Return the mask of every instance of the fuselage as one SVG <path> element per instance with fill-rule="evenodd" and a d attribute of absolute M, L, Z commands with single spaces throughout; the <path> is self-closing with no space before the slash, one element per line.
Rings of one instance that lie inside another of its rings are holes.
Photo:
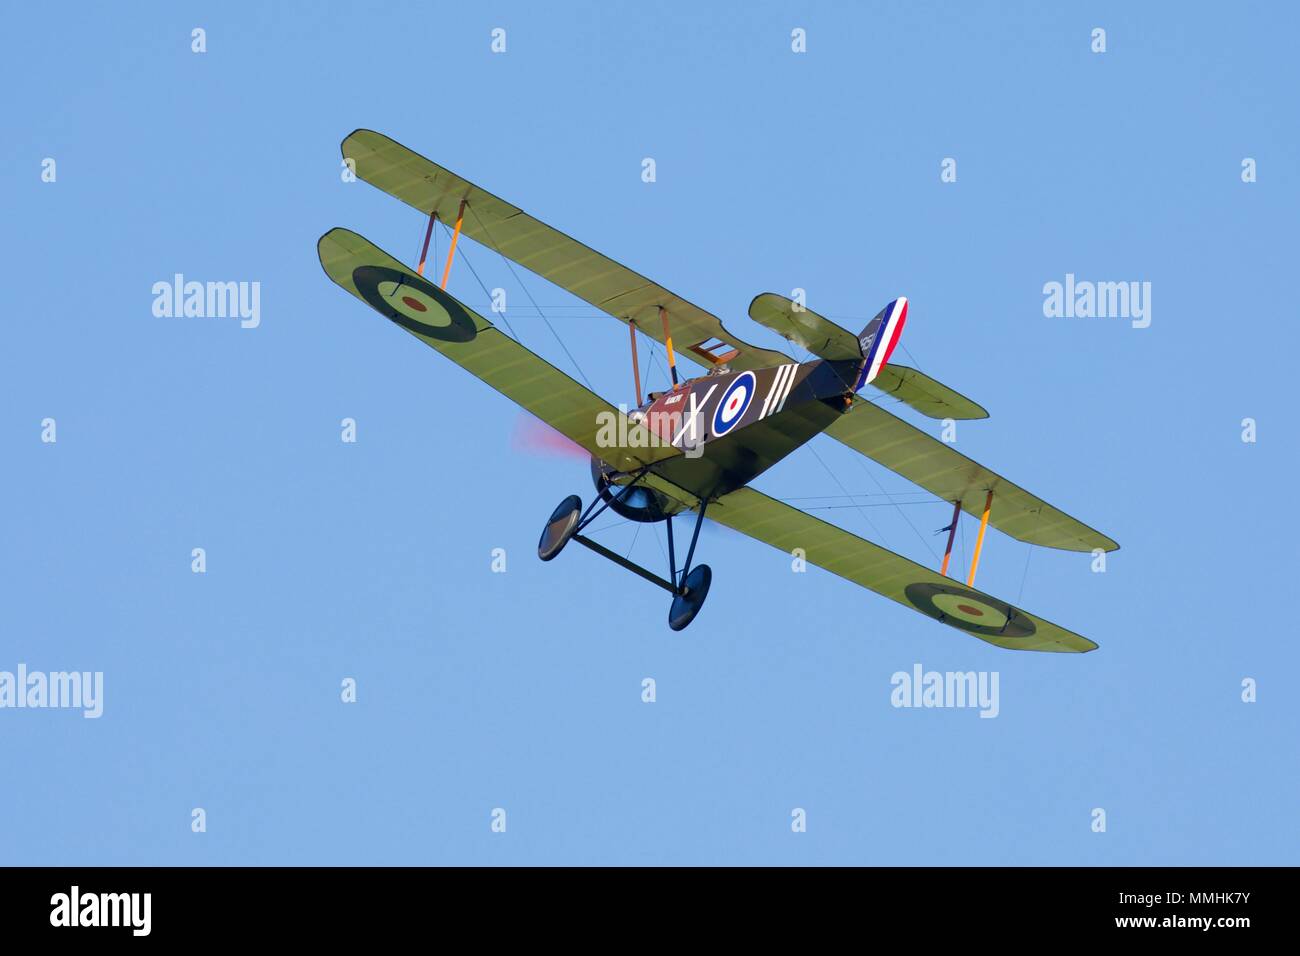
<path fill-rule="evenodd" d="M 712 499 L 742 487 L 829 426 L 851 406 L 852 387 L 862 362 L 818 360 L 746 371 L 713 373 L 683 383 L 674 390 L 655 394 L 634 414 L 653 434 L 681 449 L 684 453 L 653 465 L 651 471 L 700 498 Z"/>

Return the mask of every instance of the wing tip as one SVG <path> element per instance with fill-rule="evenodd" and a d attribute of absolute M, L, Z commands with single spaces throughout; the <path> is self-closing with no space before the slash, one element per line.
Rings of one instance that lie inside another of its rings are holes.
<path fill-rule="evenodd" d="M 753 297 L 749 305 L 747 312 L 751 317 L 757 305 L 762 301 L 773 299 L 782 304 L 788 303 L 790 300 L 780 294 L 773 292 L 761 292 Z"/>
<path fill-rule="evenodd" d="M 388 140 L 391 142 L 396 142 L 386 135 L 375 130 L 363 127 L 358 127 L 344 137 L 340 144 L 341 151 L 346 155 L 346 147 L 350 141 L 359 136 L 370 136 L 377 137 Z"/>
<path fill-rule="evenodd" d="M 346 236 L 361 238 L 357 233 L 343 227 L 336 226 L 329 229 L 319 237 L 316 245 L 319 261 L 328 274 L 328 269 L 325 264 L 326 247 L 328 243 L 339 243 L 340 238 Z"/>

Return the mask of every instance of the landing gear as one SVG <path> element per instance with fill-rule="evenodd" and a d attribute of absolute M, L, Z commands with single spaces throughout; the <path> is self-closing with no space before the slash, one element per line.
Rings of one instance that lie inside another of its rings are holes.
<path fill-rule="evenodd" d="M 666 519 L 668 542 L 670 581 L 665 579 L 579 533 L 608 507 L 617 505 L 629 495 L 645 472 L 639 472 L 611 498 L 604 500 L 599 496 L 583 511 L 580 497 L 571 494 L 559 504 L 544 527 L 538 546 L 538 557 L 545 562 L 553 559 L 571 539 L 669 592 L 673 597 L 668 618 L 669 628 L 679 632 L 689 625 L 701 610 L 710 588 L 712 576 L 710 567 L 702 564 L 692 569 L 691 564 L 708 501 L 701 499 L 684 567 L 677 572 L 671 514 Z"/>
<path fill-rule="evenodd" d="M 543 561 L 549 561 L 558 554 L 577 531 L 582 507 L 581 499 L 575 495 L 570 495 L 559 504 L 544 527 L 538 546 L 538 556 Z"/>
<path fill-rule="evenodd" d="M 671 516 L 667 520 L 667 528 L 670 564 L 670 570 L 674 578 L 674 596 L 669 613 L 669 627 L 675 631 L 681 631 L 693 621 L 703 605 L 711 584 L 711 568 L 703 564 L 692 570 L 690 566 L 707 505 L 707 500 L 701 500 L 686 560 L 679 579 L 675 571 L 676 567 Z"/>
<path fill-rule="evenodd" d="M 680 592 L 674 596 L 669 613 L 669 627 L 675 631 L 681 631 L 691 623 L 702 607 L 707 596 L 711 583 L 711 568 L 707 565 L 699 565 L 684 577 Z"/>

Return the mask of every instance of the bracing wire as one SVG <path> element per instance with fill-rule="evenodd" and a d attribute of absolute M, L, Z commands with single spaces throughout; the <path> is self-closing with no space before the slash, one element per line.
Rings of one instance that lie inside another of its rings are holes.
<path fill-rule="evenodd" d="M 857 460 L 862 468 L 876 485 L 882 494 L 886 496 L 896 509 L 933 557 L 937 560 L 938 556 L 925 536 L 919 531 L 899 505 L 888 492 L 886 492 L 881 484 L 862 459 L 858 456 Z"/>
<path fill-rule="evenodd" d="M 1034 546 L 1031 542 L 1028 546 L 1025 565 L 1022 574 L 1022 578 L 1016 601 L 1017 605 L 1021 601 L 1031 558 L 1034 550 Z M 1041 506 L 1038 510 L 1038 528 L 1041 529 L 1043 514 Z"/>
<path fill-rule="evenodd" d="M 829 468 L 821 457 L 817 452 L 816 448 L 810 443 L 807 447 L 838 486 L 845 496 L 851 498 L 846 488 L 832 469 Z M 861 507 L 857 508 L 859 514 L 866 522 L 880 539 L 884 541 L 884 536 Z"/>
<path fill-rule="evenodd" d="M 919 505 L 932 506 L 936 503 L 932 501 L 910 501 L 901 503 L 889 502 L 881 502 L 841 505 L 802 506 L 801 510 L 807 511 L 828 510 L 838 510 L 877 507 L 875 508 L 890 507 L 897 507 L 901 505 Z M 784 499 L 787 504 L 798 499 Z"/>
<path fill-rule="evenodd" d="M 470 261 L 463 247 L 460 253 L 461 257 L 479 285 L 489 303 L 491 303 L 492 298 L 491 294 Z M 513 328 L 505 312 L 498 313 L 512 337 L 522 345 L 522 340 Z M 446 227 L 444 224 L 444 231 Z"/>
<path fill-rule="evenodd" d="M 1023 596 L 1023 592 L 1026 581 L 1029 568 L 1030 560 L 1032 556 L 1034 548 L 1032 544 L 1027 548 L 1026 560 L 1022 574 L 1022 578 L 1017 596 L 1016 603 L 1019 604 Z"/>
<path fill-rule="evenodd" d="M 478 215 L 474 205 L 466 202 L 467 209 L 473 214 L 490 246 L 500 255 L 512 275 L 550 331 L 588 388 L 594 390 L 593 386 L 583 370 L 534 298 L 531 292 L 518 275 L 511 260 L 501 252 L 500 247 L 491 236 L 489 231 L 483 221 Z"/>

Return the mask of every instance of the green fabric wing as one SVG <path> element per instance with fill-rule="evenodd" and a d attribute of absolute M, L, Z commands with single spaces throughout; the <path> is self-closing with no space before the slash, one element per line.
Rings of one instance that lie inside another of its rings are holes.
<path fill-rule="evenodd" d="M 337 284 L 594 455 L 623 471 L 633 471 L 645 464 L 678 455 L 678 451 L 623 415 L 621 411 L 494 327 L 490 322 L 414 273 L 397 260 L 353 231 L 335 228 L 320 238 L 317 251 L 326 274 Z"/>
<path fill-rule="evenodd" d="M 707 517 L 788 553 L 801 552 L 806 561 L 987 642 L 1008 649 L 1061 652 L 1086 652 L 1098 648 L 1094 642 L 927 568 L 749 487 L 724 496 L 707 507 Z"/>
<path fill-rule="evenodd" d="M 456 221 L 462 200 L 468 201 L 461 232 L 625 323 L 634 320 L 639 331 L 663 344 L 664 338 L 657 308 L 665 308 L 676 348 L 707 367 L 711 363 L 686 349 L 716 339 L 740 353 L 727 363 L 734 370 L 758 369 L 786 363 L 792 359 L 777 351 L 752 346 L 727 331 L 717 317 L 610 258 L 590 248 L 378 132 L 361 129 L 346 137 L 341 146 L 343 157 L 354 161 L 357 176 L 427 215 L 436 212 L 440 221 L 449 225 Z"/>
<path fill-rule="evenodd" d="M 871 402 L 858 400 L 851 409 L 824 432 L 948 502 L 961 501 L 963 510 L 977 517 L 981 516 L 989 489 L 994 492 L 989 524 L 1016 539 L 1042 546 L 1081 552 L 1117 550 L 1118 543 L 1037 497 Z"/>

